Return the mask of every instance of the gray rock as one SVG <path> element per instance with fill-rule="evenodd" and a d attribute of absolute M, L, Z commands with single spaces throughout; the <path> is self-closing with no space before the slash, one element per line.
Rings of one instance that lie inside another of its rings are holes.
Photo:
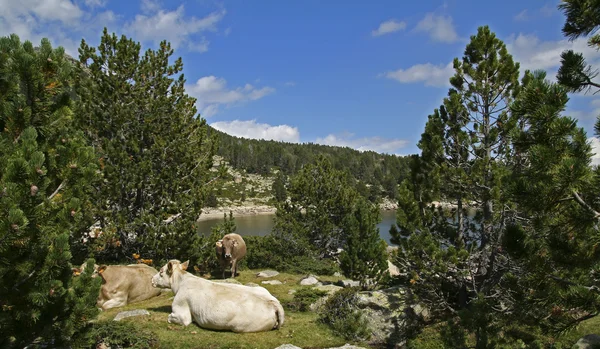
<path fill-rule="evenodd" d="M 343 287 L 338 286 L 334 285 L 323 285 L 319 286 L 316 286 L 314 287 L 315 289 L 327 292 L 330 295 L 342 289 Z"/>
<path fill-rule="evenodd" d="M 384 343 L 397 331 L 397 326 L 400 331 L 405 323 L 405 289 L 398 287 L 393 287 L 384 290 L 360 292 L 358 295 L 359 299 L 359 306 L 367 320 L 370 329 L 372 333 L 372 341 L 378 343 Z"/>
<path fill-rule="evenodd" d="M 298 291 L 295 289 L 290 289 L 288 292 L 289 295 L 292 295 L 296 293 Z"/>
<path fill-rule="evenodd" d="M 349 280 L 341 280 L 335 283 L 338 287 L 339 286 L 346 288 L 353 287 L 358 287 L 360 286 L 360 282 L 359 281 Z"/>
<path fill-rule="evenodd" d="M 284 344 L 274 349 L 303 349 L 300 347 L 298 347 L 294 345 L 290 344 Z"/>
<path fill-rule="evenodd" d="M 229 283 L 236 284 L 240 284 L 242 283 L 233 278 L 227 278 L 229 279 L 224 279 L 210 280 L 212 281 L 220 283 Z"/>
<path fill-rule="evenodd" d="M 268 281 L 264 281 L 260 282 L 263 284 L 274 285 L 281 285 L 282 283 L 281 281 L 277 280 L 266 280 Z"/>
<path fill-rule="evenodd" d="M 600 335 L 594 334 L 589 334 L 579 339 L 572 347 L 572 349 L 595 349 L 600 348 Z"/>
<path fill-rule="evenodd" d="M 392 263 L 391 262 L 390 260 L 387 261 L 388 265 L 388 271 L 391 277 L 392 276 L 396 276 L 400 275 L 400 271 L 398 267 Z"/>
<path fill-rule="evenodd" d="M 310 275 L 300 280 L 299 284 L 305 286 L 315 285 L 320 282 L 319 281 L 314 275 Z"/>
<path fill-rule="evenodd" d="M 347 343 L 343 346 L 339 347 L 333 347 L 328 349 L 367 349 L 363 347 L 355 346 Z"/>
<path fill-rule="evenodd" d="M 265 270 L 260 272 L 255 276 L 259 277 L 263 277 L 266 278 L 275 276 L 279 275 L 279 272 L 272 270 Z"/>
<path fill-rule="evenodd" d="M 335 277 L 342 277 L 343 276 L 340 272 L 336 272 L 332 275 Z"/>
<path fill-rule="evenodd" d="M 327 292 L 327 295 L 319 299 L 314 303 L 309 306 L 310 311 L 317 311 L 327 300 L 331 295 L 340 290 L 344 288 L 343 287 L 334 285 L 322 285 L 320 286 L 315 286 L 314 289 Z"/>
<path fill-rule="evenodd" d="M 114 319 L 114 321 L 119 321 L 125 318 L 136 316 L 149 315 L 151 314 L 146 310 L 144 309 L 137 309 L 135 310 L 119 312 Z"/>
<path fill-rule="evenodd" d="M 254 287 L 259 286 L 258 284 L 251 282 L 249 282 L 244 285 L 247 286 Z"/>

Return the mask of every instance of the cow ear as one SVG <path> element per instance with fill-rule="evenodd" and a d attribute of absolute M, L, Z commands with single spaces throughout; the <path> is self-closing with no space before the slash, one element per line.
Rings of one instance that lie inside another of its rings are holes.
<path fill-rule="evenodd" d="M 222 247 L 222 240 L 220 240 L 215 243 L 216 247 Z"/>
<path fill-rule="evenodd" d="M 170 260 L 167 265 L 167 274 L 172 274 L 173 268 L 172 262 Z"/>
<path fill-rule="evenodd" d="M 98 273 L 101 274 L 104 272 L 107 267 L 106 265 L 101 265 L 103 266 L 98 267 Z"/>
<path fill-rule="evenodd" d="M 182 270 L 185 270 L 183 271 L 187 270 L 187 269 L 189 265 L 189 260 L 187 260 L 187 261 L 183 263 L 180 265 Z"/>
<path fill-rule="evenodd" d="M 79 268 L 74 268 L 76 267 L 72 268 L 73 275 L 76 276 L 77 276 L 81 274 L 81 269 Z"/>

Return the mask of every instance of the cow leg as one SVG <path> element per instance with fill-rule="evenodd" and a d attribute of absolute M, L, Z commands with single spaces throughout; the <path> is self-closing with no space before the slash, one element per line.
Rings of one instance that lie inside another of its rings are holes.
<path fill-rule="evenodd" d="M 106 310 L 117 307 L 121 307 L 127 305 L 127 297 L 123 295 L 122 297 L 117 296 L 114 298 L 107 301 L 102 304 L 102 310 Z"/>
<path fill-rule="evenodd" d="M 235 278 L 237 271 L 237 260 L 234 259 L 232 262 L 231 273 L 232 274 L 231 277 L 234 278 Z"/>
<path fill-rule="evenodd" d="M 184 326 L 189 326 L 192 322 L 192 318 L 190 308 L 186 305 L 178 305 L 174 302 L 172 305 L 172 313 L 168 317 L 168 323 L 180 324 Z"/>

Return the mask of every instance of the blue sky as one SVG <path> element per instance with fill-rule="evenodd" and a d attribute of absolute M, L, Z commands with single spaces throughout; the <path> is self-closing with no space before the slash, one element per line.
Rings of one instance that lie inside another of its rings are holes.
<path fill-rule="evenodd" d="M 125 34 L 141 42 L 145 48 L 154 47 L 163 39 L 169 40 L 175 48 L 175 55 L 183 57 L 188 93 L 198 99 L 197 106 L 202 115 L 214 127 L 238 136 L 347 146 L 396 154 L 418 153 L 417 144 L 429 114 L 440 104 L 448 89 L 448 79 L 452 74 L 450 63 L 454 57 L 461 57 L 469 37 L 475 34 L 478 26 L 487 24 L 507 44 L 509 51 L 524 68 L 542 68 L 554 79 L 562 51 L 571 48 L 583 52 L 590 61 L 600 63 L 600 53 L 589 49 L 583 40 L 568 42 L 560 32 L 565 17 L 557 10 L 558 1 L 485 1 L 458 0 L 410 2 L 406 1 L 238 0 L 226 1 L 180 0 L 0 0 L 0 35 L 17 34 L 36 43 L 43 37 L 49 37 L 54 45 L 61 45 L 74 56 L 82 36 L 91 44 L 98 44 L 103 26 L 119 34 Z M 593 135 L 593 124 L 600 111 L 600 98 L 588 94 L 572 96 L 567 114 L 577 118 L 596 147 L 600 143 Z"/>

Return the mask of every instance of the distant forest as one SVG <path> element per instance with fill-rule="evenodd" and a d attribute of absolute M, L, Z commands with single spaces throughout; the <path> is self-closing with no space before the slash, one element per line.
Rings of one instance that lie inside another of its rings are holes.
<path fill-rule="evenodd" d="M 409 156 L 399 156 L 387 154 L 382 154 L 372 151 L 359 151 L 348 147 L 330 146 L 311 143 L 300 144 L 269 140 L 262 140 L 248 139 L 229 135 L 211 127 L 209 132 L 217 134 L 219 144 L 217 155 L 222 156 L 233 168 L 255 174 L 270 175 L 272 169 L 277 169 L 287 176 L 294 175 L 305 165 L 314 162 L 318 155 L 323 155 L 328 158 L 336 169 L 346 170 L 356 179 L 366 185 L 382 188 L 384 195 L 393 199 L 397 193 L 397 184 L 409 176 Z"/>

